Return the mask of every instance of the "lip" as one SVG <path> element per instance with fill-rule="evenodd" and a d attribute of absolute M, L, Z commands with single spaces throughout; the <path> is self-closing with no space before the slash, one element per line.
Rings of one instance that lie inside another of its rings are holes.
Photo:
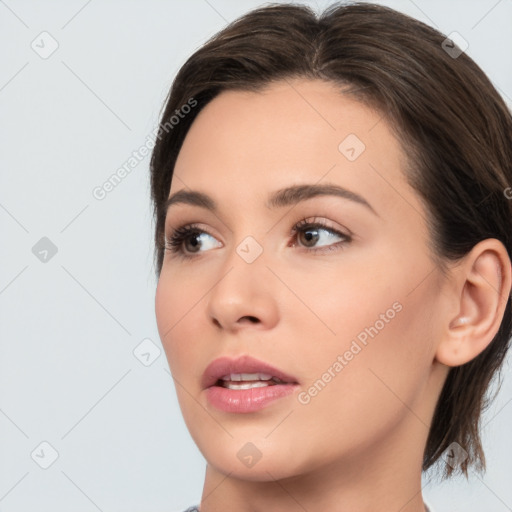
<path fill-rule="evenodd" d="M 204 391 L 209 404 L 218 409 L 224 412 L 231 413 L 250 413 L 257 412 L 276 400 L 282 398 L 289 396 L 301 387 L 298 384 L 279 384 L 243 390 L 236 390 L 225 388 L 218 386 L 211 386 Z"/>
<path fill-rule="evenodd" d="M 259 411 L 277 399 L 289 396 L 301 387 L 295 378 L 269 364 L 246 355 L 235 359 L 224 357 L 214 360 L 206 369 L 203 375 L 202 384 L 208 403 L 220 411 L 231 413 L 249 413 Z M 215 385 L 220 378 L 231 373 L 266 373 L 278 378 L 284 382 L 267 386 L 248 389 L 230 389 Z"/>
<path fill-rule="evenodd" d="M 203 390 L 215 385 L 217 381 L 225 375 L 233 373 L 266 373 L 278 378 L 287 384 L 298 384 L 297 379 L 281 370 L 265 362 L 256 359 L 248 355 L 244 355 L 233 359 L 228 357 L 220 357 L 211 362 L 204 371 L 201 383 Z"/>

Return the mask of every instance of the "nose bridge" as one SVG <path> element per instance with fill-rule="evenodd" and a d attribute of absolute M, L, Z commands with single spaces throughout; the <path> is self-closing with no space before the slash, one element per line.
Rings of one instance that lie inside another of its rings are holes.
<path fill-rule="evenodd" d="M 242 300 L 243 298 L 254 297 L 259 294 L 263 294 L 268 290 L 269 282 L 268 278 L 270 273 L 266 265 L 268 255 L 264 252 L 263 243 L 258 242 L 253 236 L 246 236 L 242 241 L 231 247 L 228 251 L 223 266 L 222 278 L 212 292 L 217 292 L 216 295 L 227 294 L 231 295 L 233 299 Z"/>
<path fill-rule="evenodd" d="M 275 283 L 272 279 L 272 274 L 267 267 L 268 255 L 263 246 L 263 241 L 258 241 L 253 235 L 248 235 L 230 249 L 222 266 L 222 271 L 209 296 L 208 309 L 208 315 L 224 328 L 234 328 L 241 319 L 249 316 L 255 323 L 255 319 L 268 326 L 273 325 L 276 321 L 278 314 L 274 287 Z"/>
<path fill-rule="evenodd" d="M 270 243 L 270 238 L 267 234 L 268 225 L 264 222 L 254 222 L 255 215 L 245 217 L 248 219 L 254 219 L 246 222 L 243 219 L 239 224 L 239 228 L 231 233 L 232 238 L 226 252 L 224 265 L 226 271 L 233 267 L 231 272 L 235 272 L 239 273 L 241 278 L 250 280 L 252 274 L 257 274 L 261 278 L 269 272 L 265 265 L 269 260 Z"/>

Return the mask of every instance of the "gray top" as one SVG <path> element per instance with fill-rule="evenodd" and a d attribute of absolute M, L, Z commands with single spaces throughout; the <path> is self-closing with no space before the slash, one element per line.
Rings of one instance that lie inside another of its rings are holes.
<path fill-rule="evenodd" d="M 200 512 L 198 506 L 199 508 L 199 505 L 195 505 L 195 506 L 190 507 L 186 510 L 183 512 Z M 426 512 L 435 512 L 430 508 L 429 508 L 424 502 Z"/>

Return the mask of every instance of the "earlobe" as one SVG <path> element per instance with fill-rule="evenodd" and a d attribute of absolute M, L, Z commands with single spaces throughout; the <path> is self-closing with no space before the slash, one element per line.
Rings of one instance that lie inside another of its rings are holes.
<path fill-rule="evenodd" d="M 446 318 L 447 323 L 436 352 L 436 359 L 443 364 L 454 367 L 467 363 L 479 355 L 491 343 L 499 329 L 510 294 L 511 284 L 511 263 L 506 249 L 498 239 L 487 239 L 478 243 L 462 261 L 456 271 L 455 285 L 453 289 L 456 302 L 456 315 Z"/>

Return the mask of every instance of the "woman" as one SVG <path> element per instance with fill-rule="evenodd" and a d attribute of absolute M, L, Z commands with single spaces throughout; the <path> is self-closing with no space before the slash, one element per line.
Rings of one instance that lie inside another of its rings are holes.
<path fill-rule="evenodd" d="M 502 366 L 512 331 L 511 311 L 512 193 L 512 120 L 510 112 L 484 73 L 454 42 L 420 22 L 383 6 L 333 4 L 318 19 L 308 7 L 280 4 L 256 9 L 229 25 L 190 57 L 177 75 L 167 100 L 151 162 L 157 269 L 156 317 L 184 420 L 207 465 L 201 505 L 188 510 L 212 511 L 428 511 L 421 494 L 421 473 L 438 462 L 446 476 L 486 468 L 479 432 L 479 421 L 489 383 Z"/>

